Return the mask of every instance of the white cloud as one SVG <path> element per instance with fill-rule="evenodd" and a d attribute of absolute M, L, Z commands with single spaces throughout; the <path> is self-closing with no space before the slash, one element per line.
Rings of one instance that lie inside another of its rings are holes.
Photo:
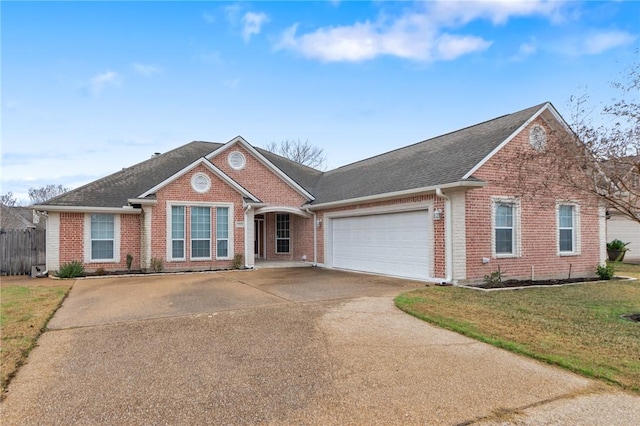
<path fill-rule="evenodd" d="M 262 26 L 266 23 L 270 21 L 267 15 L 263 13 L 248 12 L 243 15 L 241 22 L 243 26 L 242 33 L 243 38 L 245 42 L 249 41 L 252 35 L 256 35 L 260 33 Z"/>
<path fill-rule="evenodd" d="M 583 39 L 583 44 L 580 50 L 587 54 L 593 55 L 598 54 L 610 49 L 630 44 L 634 42 L 637 38 L 637 36 L 623 31 L 617 31 L 609 31 L 597 32 L 589 34 Z"/>
<path fill-rule="evenodd" d="M 91 78 L 88 84 L 88 90 L 92 95 L 96 96 L 102 93 L 106 87 L 111 86 L 115 87 L 120 86 L 122 82 L 122 78 L 117 72 L 111 71 L 106 71 L 106 72 L 98 74 Z"/>
<path fill-rule="evenodd" d="M 137 73 L 142 75 L 145 76 L 151 76 L 159 73 L 163 70 L 162 69 L 156 66 L 147 64 L 135 63 L 132 66 Z"/>
<path fill-rule="evenodd" d="M 276 50 L 289 50 L 297 52 L 308 58 L 329 62 L 345 61 L 350 62 L 366 61 L 384 55 L 425 62 L 440 60 L 451 60 L 470 53 L 483 51 L 489 48 L 493 42 L 472 34 L 459 34 L 461 27 L 472 21 L 481 19 L 489 21 L 495 25 L 505 24 L 511 17 L 540 16 L 556 22 L 563 20 L 566 3 L 549 0 L 516 1 L 510 0 L 486 0 L 473 2 L 447 1 L 418 2 L 395 18 L 390 18 L 382 13 L 376 21 L 356 22 L 350 25 L 320 28 L 299 35 L 299 25 L 295 24 L 285 30 L 275 46 Z"/>
<path fill-rule="evenodd" d="M 537 44 L 533 41 L 522 43 L 519 47 L 517 52 L 512 58 L 512 60 L 517 61 L 522 61 L 536 53 L 538 49 Z"/>
<path fill-rule="evenodd" d="M 216 17 L 214 14 L 206 12 L 204 12 L 202 16 L 205 22 L 211 24 L 216 22 Z"/>

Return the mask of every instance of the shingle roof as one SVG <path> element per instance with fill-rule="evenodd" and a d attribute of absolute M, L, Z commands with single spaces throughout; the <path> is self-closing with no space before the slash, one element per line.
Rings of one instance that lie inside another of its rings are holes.
<path fill-rule="evenodd" d="M 464 176 L 546 104 L 540 104 L 515 113 L 503 116 L 469 127 L 354 163 L 327 172 L 320 178 L 314 193 L 316 204 L 425 187 L 441 185 L 461 181 Z"/>
<path fill-rule="evenodd" d="M 218 143 L 195 141 L 165 153 L 152 157 L 145 161 L 129 167 L 54 198 L 42 204 L 60 206 L 120 207 L 128 205 L 128 199 L 137 197 L 154 186 L 162 182 L 198 159 L 205 156 L 223 145 Z"/>
<path fill-rule="evenodd" d="M 10 207 L 0 204 L 0 229 L 7 230 L 11 229 L 22 230 L 30 228 L 36 228 L 36 225 L 31 221 L 24 217 L 21 210 L 25 210 L 26 212 L 31 213 L 31 209 L 14 207 Z"/>
<path fill-rule="evenodd" d="M 298 184 L 315 197 L 314 204 L 440 185 L 461 181 L 465 175 L 519 128 L 546 104 L 541 104 L 530 108 L 408 146 L 326 172 L 322 172 L 295 162 L 260 148 L 256 148 L 262 155 Z M 128 205 L 128 199 L 135 198 L 162 182 L 200 158 L 211 153 L 224 145 L 219 143 L 195 141 L 154 157 L 49 200 L 42 204 L 60 206 L 120 207 Z"/>

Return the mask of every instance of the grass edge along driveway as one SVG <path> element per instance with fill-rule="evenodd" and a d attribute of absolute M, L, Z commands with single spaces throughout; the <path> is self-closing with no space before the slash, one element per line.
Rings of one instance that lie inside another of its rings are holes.
<path fill-rule="evenodd" d="M 9 383 L 36 344 L 38 338 L 44 331 L 48 322 L 61 305 L 71 288 L 74 281 L 60 281 L 60 285 L 50 286 L 43 286 L 3 285 L 0 289 L 0 326 L 2 338 L 0 352 L 0 377 L 1 383 L 0 400 L 4 398 Z"/>
<path fill-rule="evenodd" d="M 559 287 L 538 288 L 510 291 L 486 292 L 463 288 L 434 286 L 401 294 L 395 299 L 396 307 L 420 319 L 484 342 L 552 364 L 557 365 L 588 377 L 596 378 L 640 394 L 640 323 L 621 319 L 620 315 L 640 311 L 640 281 L 610 281 Z"/>

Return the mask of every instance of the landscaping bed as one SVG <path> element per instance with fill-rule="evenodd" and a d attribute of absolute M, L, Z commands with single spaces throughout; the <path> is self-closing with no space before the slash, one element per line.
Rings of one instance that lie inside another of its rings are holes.
<path fill-rule="evenodd" d="M 486 289 L 497 288 L 508 288 L 534 286 L 552 286 L 585 282 L 592 282 L 601 281 L 602 279 L 598 277 L 593 277 L 589 278 L 573 278 L 561 279 L 539 280 L 516 280 L 514 279 L 502 281 L 494 283 L 483 283 L 474 287 Z"/>

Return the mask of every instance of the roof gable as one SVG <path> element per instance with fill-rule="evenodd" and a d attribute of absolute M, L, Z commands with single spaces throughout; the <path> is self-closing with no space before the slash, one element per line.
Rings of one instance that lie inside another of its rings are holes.
<path fill-rule="evenodd" d="M 238 136 L 220 147 L 206 156 L 207 159 L 210 160 L 236 145 L 240 145 L 263 165 L 285 182 L 297 192 L 305 198 L 310 201 L 314 200 L 314 196 L 290 176 L 277 166 L 258 150 L 248 143 L 245 139 L 240 136 Z M 275 154 L 269 156 L 273 159 Z"/>
<path fill-rule="evenodd" d="M 159 190 L 200 165 L 205 167 L 218 177 L 245 197 L 255 202 L 259 202 L 260 200 L 232 179 L 204 157 L 202 157 L 195 161 L 161 182 L 136 197 L 137 198 L 144 198 L 155 193 Z"/>
<path fill-rule="evenodd" d="M 317 184 L 315 204 L 368 197 L 423 188 L 430 188 L 464 181 L 477 182 L 471 171 L 496 150 L 498 146 L 506 141 L 547 104 L 541 104 L 521 111 L 503 116 L 370 158 L 324 173 Z"/>

